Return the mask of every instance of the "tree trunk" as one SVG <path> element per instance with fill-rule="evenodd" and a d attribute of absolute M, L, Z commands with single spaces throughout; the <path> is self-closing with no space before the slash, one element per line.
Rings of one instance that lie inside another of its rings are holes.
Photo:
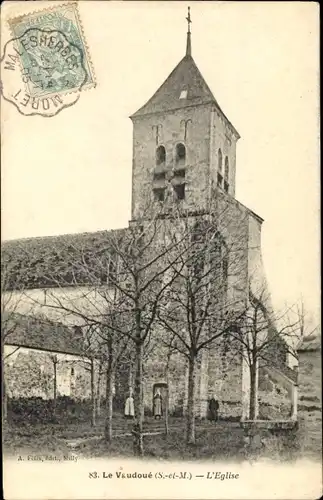
<path fill-rule="evenodd" d="M 187 433 L 186 438 L 188 444 L 195 444 L 195 393 L 196 371 L 196 357 L 193 355 L 191 355 L 189 361 L 189 370 L 188 391 L 188 395 L 187 418 Z"/>
<path fill-rule="evenodd" d="M 168 419 L 169 407 L 169 390 L 168 388 L 169 386 L 167 382 L 166 400 L 165 403 L 165 434 L 168 435 L 169 433 L 169 423 Z"/>
<path fill-rule="evenodd" d="M 134 449 L 135 455 L 139 456 L 143 456 L 144 452 L 143 447 L 143 434 L 142 436 L 143 428 L 144 413 L 143 394 L 143 344 L 140 340 L 136 344 L 136 364 L 135 387 L 134 402 L 135 418 L 135 422 L 134 429 L 136 434 L 134 436 L 134 443 L 135 441 Z"/>
<path fill-rule="evenodd" d="M 95 359 L 91 358 L 91 366 L 90 370 L 91 384 L 91 426 L 94 427 L 96 426 L 96 408 L 95 387 L 95 367 L 94 360 Z"/>
<path fill-rule="evenodd" d="M 101 414 L 101 385 L 102 367 L 100 363 L 98 370 L 97 386 L 96 391 L 96 416 L 99 418 Z"/>
<path fill-rule="evenodd" d="M 105 439 L 109 444 L 112 440 L 112 428 L 113 406 L 113 394 L 114 372 L 112 366 L 108 366 L 106 376 L 106 408 L 105 431 Z"/>
<path fill-rule="evenodd" d="M 106 376 L 106 408 L 105 431 L 105 438 L 106 442 L 110 443 L 112 439 L 112 428 L 113 406 L 113 395 L 114 373 L 115 369 L 114 365 L 114 361 L 113 340 L 110 334 L 107 344 L 108 354 L 108 362 Z"/>
<path fill-rule="evenodd" d="M 7 393 L 6 388 L 4 376 L 4 367 L 3 370 L 3 384 L 2 388 L 3 394 L 2 392 L 3 402 L 3 422 L 6 423 L 7 423 L 8 417 L 8 408 L 7 410 L 8 402 Z"/>
<path fill-rule="evenodd" d="M 53 385 L 54 383 L 53 392 L 53 417 L 56 418 L 56 414 L 57 398 L 57 362 L 55 359 L 53 362 L 54 374 L 54 378 Z"/>
<path fill-rule="evenodd" d="M 256 402 L 257 394 L 257 389 L 256 385 L 257 381 L 257 367 L 256 362 L 253 362 L 250 367 L 250 400 L 249 415 L 249 419 L 251 420 L 255 420 L 256 418 L 256 410 L 257 400 Z"/>
<path fill-rule="evenodd" d="M 3 422 L 6 423 L 8 414 L 7 409 L 7 394 L 5 380 L 5 368 L 4 347 L 4 339 L 2 339 L 1 344 L 1 370 L 2 390 L 2 400 Z"/>

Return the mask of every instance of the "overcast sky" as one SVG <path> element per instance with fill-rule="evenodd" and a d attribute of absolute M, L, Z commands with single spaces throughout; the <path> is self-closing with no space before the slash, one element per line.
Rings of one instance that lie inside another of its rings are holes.
<path fill-rule="evenodd" d="M 293 303 L 303 293 L 307 307 L 316 312 L 319 302 L 319 234 L 318 77 L 318 6 L 309 2 L 270 2 L 266 3 L 224 2 L 190 2 L 192 21 L 192 55 L 220 105 L 241 136 L 237 149 L 236 198 L 264 218 L 262 243 L 264 263 L 275 306 L 281 307 L 284 302 Z M 76 105 L 51 118 L 21 116 L 13 105 L 2 101 L 3 150 L 2 177 L 2 239 L 89 231 L 126 226 L 130 217 L 132 141 L 132 123 L 128 117 L 147 101 L 184 55 L 186 39 L 186 2 L 80 2 L 80 12 L 97 79 L 97 88 L 84 92 Z M 45 6 L 47 2 L 32 2 L 33 9 Z M 30 10 L 31 2 L 25 2 L 24 11 Z"/>

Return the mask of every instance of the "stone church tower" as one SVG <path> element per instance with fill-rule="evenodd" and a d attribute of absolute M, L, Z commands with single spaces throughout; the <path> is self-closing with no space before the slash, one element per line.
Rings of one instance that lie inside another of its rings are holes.
<path fill-rule="evenodd" d="M 131 116 L 133 123 L 133 173 L 132 196 L 132 218 L 136 219 L 142 212 L 144 201 L 152 197 L 169 205 L 180 199 L 183 207 L 193 211 L 207 210 L 212 190 L 216 186 L 234 198 L 235 193 L 236 143 L 240 136 L 221 109 L 199 70 L 192 56 L 190 24 L 189 18 L 187 38 L 186 54 L 164 82 L 147 103 Z"/>
<path fill-rule="evenodd" d="M 156 200 L 164 206 L 166 212 L 175 204 L 180 207 L 194 219 L 209 213 L 216 199 L 224 216 L 218 220 L 219 230 L 232 247 L 238 241 L 235 252 L 240 267 L 228 275 L 228 294 L 236 300 L 247 301 L 249 286 L 257 289 L 265 283 L 260 246 L 260 234 L 262 219 L 235 199 L 236 163 L 236 143 L 241 136 L 223 112 L 199 70 L 192 56 L 190 18 L 188 14 L 188 28 L 185 55 L 154 95 L 137 111 L 131 116 L 133 128 L 132 221 L 142 217 L 148 200 Z M 237 356 L 229 362 L 223 357 L 220 348 L 206 350 L 201 354 L 197 384 L 197 410 L 200 417 L 206 417 L 208 400 L 215 391 L 221 401 L 222 413 L 238 417 L 248 412 L 248 370 Z M 181 406 L 185 408 L 187 400 L 187 375 L 182 359 L 174 359 L 171 382 L 166 382 L 161 353 L 158 358 L 148 363 L 144 395 L 146 405 L 150 408 L 152 395 L 155 385 L 169 385 L 171 411 Z"/>

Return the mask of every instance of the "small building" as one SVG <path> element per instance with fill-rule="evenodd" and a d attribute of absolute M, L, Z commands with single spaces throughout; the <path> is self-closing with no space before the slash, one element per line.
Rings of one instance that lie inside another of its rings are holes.
<path fill-rule="evenodd" d="M 91 363 L 95 364 L 94 375 L 96 381 L 95 388 L 103 397 L 104 391 L 104 376 L 98 381 L 98 375 L 99 361 L 86 356 L 83 347 L 83 338 L 78 338 L 75 333 L 75 329 L 59 323 L 47 321 L 42 318 L 10 312 L 3 312 L 2 324 L 6 323 L 7 330 L 11 333 L 4 339 L 4 373 L 6 389 L 6 396 L 10 398 L 40 398 L 44 400 L 49 400 L 55 397 L 66 396 L 76 401 L 91 399 Z"/>

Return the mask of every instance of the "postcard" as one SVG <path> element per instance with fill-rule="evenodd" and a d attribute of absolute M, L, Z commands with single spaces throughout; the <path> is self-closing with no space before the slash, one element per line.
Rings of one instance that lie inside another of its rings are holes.
<path fill-rule="evenodd" d="M 322 496 L 322 437 L 319 208 L 319 13 L 317 4 L 308 2 L 39 1 L 5 1 L 1 18 L 2 241 L 1 246 L 1 316 L 4 497 L 8 500 L 181 499 L 313 499 Z"/>

